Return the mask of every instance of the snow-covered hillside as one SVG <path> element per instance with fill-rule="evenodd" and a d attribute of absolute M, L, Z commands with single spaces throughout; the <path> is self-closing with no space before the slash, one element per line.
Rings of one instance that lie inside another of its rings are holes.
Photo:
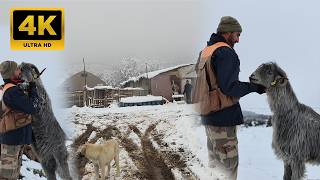
<path fill-rule="evenodd" d="M 72 147 L 76 148 L 85 142 L 98 143 L 102 138 L 106 139 L 113 137 L 119 140 L 121 147 L 120 155 L 121 177 L 116 179 L 197 179 L 209 180 L 215 179 L 207 165 L 208 161 L 207 157 L 206 138 L 204 129 L 201 125 L 199 119 L 193 111 L 190 105 L 169 103 L 165 105 L 151 106 L 129 107 L 120 108 L 118 107 L 94 109 L 95 108 L 82 108 L 74 107 L 66 110 L 67 112 L 66 120 L 72 120 L 76 128 L 75 129 L 72 137 L 75 141 Z M 282 179 L 283 167 L 282 162 L 276 158 L 271 148 L 272 128 L 263 126 L 247 128 L 241 125 L 238 130 L 239 147 L 240 159 L 238 177 L 239 180 L 275 180 Z M 93 165 L 83 157 L 75 155 L 77 164 L 74 166 L 79 169 L 79 173 L 83 175 L 83 179 L 93 179 Z M 307 179 L 320 179 L 319 167 L 315 167 L 307 166 Z M 115 173 L 114 166 L 111 170 L 112 180 Z M 30 163 L 26 163 L 23 168 L 27 167 Z M 24 170 L 23 174 L 29 176 Z M 33 177 L 26 179 L 36 179 Z"/>

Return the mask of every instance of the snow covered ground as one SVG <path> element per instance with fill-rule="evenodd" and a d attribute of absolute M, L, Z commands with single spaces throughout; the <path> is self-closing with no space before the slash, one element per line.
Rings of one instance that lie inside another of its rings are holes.
<path fill-rule="evenodd" d="M 207 165 L 206 135 L 203 127 L 190 105 L 169 103 L 165 105 L 150 106 L 128 107 L 119 108 L 114 106 L 111 108 L 80 108 L 74 107 L 66 110 L 67 115 L 63 118 L 67 121 L 72 120 L 75 126 L 70 133 L 75 141 L 74 144 L 75 147 L 85 142 L 98 142 L 103 138 L 107 139 L 111 137 L 118 139 L 121 145 L 120 159 L 121 173 L 121 177 L 116 179 L 200 179 L 207 180 L 215 179 Z M 271 148 L 272 128 L 260 127 L 239 127 L 238 134 L 240 159 L 238 177 L 239 180 L 275 180 L 282 179 L 283 167 L 282 162 L 276 158 Z M 93 179 L 93 167 L 91 163 L 79 158 L 79 172 L 83 174 L 85 179 Z M 24 179 L 40 179 L 38 175 L 34 175 L 25 169 L 28 167 L 34 167 L 39 165 L 28 161 L 24 163 L 22 174 L 28 177 Z M 307 179 L 320 179 L 319 167 L 307 166 Z M 111 170 L 111 176 L 114 176 L 114 167 Z"/>
<path fill-rule="evenodd" d="M 135 103 L 146 102 L 159 101 L 163 100 L 163 97 L 161 96 L 156 96 L 148 95 L 146 96 L 135 96 L 123 98 L 120 99 L 120 102 L 127 103 Z"/>
<path fill-rule="evenodd" d="M 277 180 L 282 179 L 283 173 L 283 164 L 281 160 L 276 159 L 276 158 L 271 147 L 272 129 L 271 127 L 267 128 L 263 127 L 256 127 L 252 128 L 241 128 L 238 130 L 239 150 L 240 157 L 239 170 L 239 180 L 257 180 L 255 179 L 264 180 Z M 305 179 L 312 180 L 320 180 L 320 167 L 316 166 L 307 165 L 307 171 Z"/>

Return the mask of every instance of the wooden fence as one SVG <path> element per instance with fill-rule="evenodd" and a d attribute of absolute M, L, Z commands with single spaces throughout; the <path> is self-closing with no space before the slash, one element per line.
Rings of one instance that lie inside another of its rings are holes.
<path fill-rule="evenodd" d="M 126 97 L 137 96 L 144 96 L 148 95 L 148 90 L 145 90 L 141 88 L 122 88 L 102 87 L 97 87 L 93 88 L 88 88 L 87 90 L 81 91 L 77 91 L 70 93 L 66 93 L 67 99 L 67 106 L 70 107 L 74 105 L 79 107 L 83 107 L 85 105 L 91 107 L 107 107 L 113 102 L 119 102 L 120 98 Z"/>

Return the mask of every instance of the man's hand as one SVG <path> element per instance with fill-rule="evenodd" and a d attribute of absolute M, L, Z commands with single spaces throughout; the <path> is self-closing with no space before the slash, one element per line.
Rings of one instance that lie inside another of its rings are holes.
<path fill-rule="evenodd" d="M 36 86 L 36 85 L 34 81 L 30 81 L 32 82 L 29 82 L 29 87 L 32 88 Z"/>
<path fill-rule="evenodd" d="M 29 82 L 28 82 L 25 81 L 25 82 L 17 84 L 19 85 L 17 86 L 23 90 L 28 90 L 29 88 Z"/>
<path fill-rule="evenodd" d="M 262 94 L 266 93 L 266 88 L 263 86 L 258 84 L 254 84 L 258 87 L 257 88 L 256 92 L 260 94 Z"/>
<path fill-rule="evenodd" d="M 30 89 L 35 88 L 36 84 L 35 86 L 35 82 L 28 82 L 24 81 L 26 82 L 20 83 L 19 82 L 18 87 L 27 92 L 31 91 L 30 90 Z"/>

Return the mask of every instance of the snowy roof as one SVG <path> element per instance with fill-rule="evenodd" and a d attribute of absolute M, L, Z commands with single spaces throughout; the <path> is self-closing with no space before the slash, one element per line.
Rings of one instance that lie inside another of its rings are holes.
<path fill-rule="evenodd" d="M 90 90 L 89 91 L 91 90 L 98 89 L 104 90 L 105 89 L 117 89 L 111 86 L 107 86 L 100 84 L 97 85 L 93 87 L 90 87 L 86 86 L 86 90 Z"/>
<path fill-rule="evenodd" d="M 91 88 L 87 86 L 86 89 L 89 90 L 96 90 L 94 89 L 103 90 L 107 90 L 105 89 L 111 90 L 115 90 L 122 89 L 117 87 L 109 86 L 98 85 L 96 86 L 92 88 Z M 122 88 L 124 90 L 144 90 L 144 89 L 139 87 L 135 88 L 129 87 L 125 87 L 127 88 Z"/>
<path fill-rule="evenodd" d="M 145 90 L 143 88 L 137 87 L 135 88 L 131 87 L 122 88 L 125 90 Z"/>
<path fill-rule="evenodd" d="M 109 86 L 98 85 L 93 88 L 95 89 L 100 89 L 102 90 L 107 89 L 119 89 L 111 86 Z"/>
<path fill-rule="evenodd" d="M 134 81 L 135 82 L 141 79 L 142 78 L 146 78 L 148 77 L 150 79 L 158 75 L 169 71 L 174 70 L 178 68 L 185 67 L 185 66 L 194 65 L 191 63 L 187 64 L 183 64 L 167 68 L 154 71 L 146 73 L 144 73 L 136 77 L 132 77 L 125 81 L 120 84 L 123 85 L 131 81 Z"/>
<path fill-rule="evenodd" d="M 185 96 L 182 94 L 175 94 L 177 95 L 172 95 L 172 98 L 183 98 Z"/>
<path fill-rule="evenodd" d="M 86 86 L 86 90 L 90 90 L 88 91 L 94 90 L 94 88 L 89 88 L 91 87 Z M 82 91 L 81 90 L 81 92 L 82 92 Z"/>
<path fill-rule="evenodd" d="M 159 101 L 163 100 L 163 97 L 161 96 L 156 96 L 148 95 L 146 96 L 135 96 L 123 98 L 120 99 L 120 102 L 125 103 L 135 103 L 146 102 Z"/>

